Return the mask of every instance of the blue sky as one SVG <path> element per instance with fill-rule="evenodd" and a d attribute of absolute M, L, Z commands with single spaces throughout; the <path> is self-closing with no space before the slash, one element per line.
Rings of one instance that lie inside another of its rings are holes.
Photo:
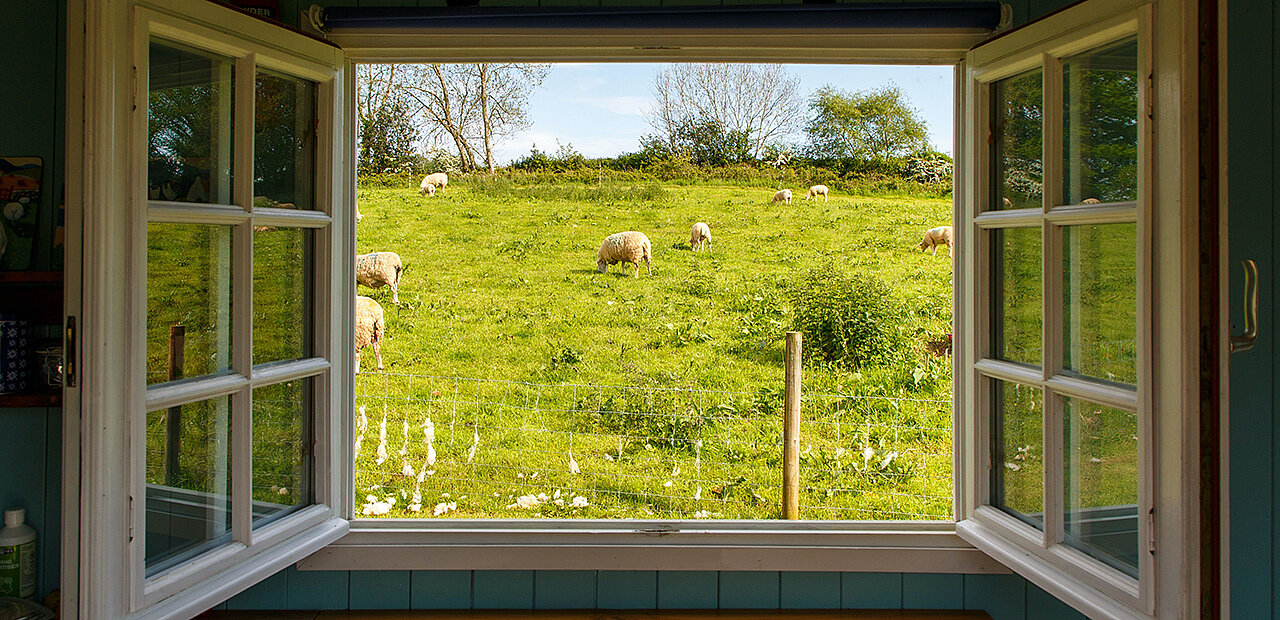
<path fill-rule="evenodd" d="M 527 154 L 533 145 L 546 152 L 555 151 L 557 139 L 589 157 L 606 156 L 637 150 L 639 137 L 652 132 L 641 112 L 650 103 L 652 77 L 664 64 L 620 63 L 557 63 L 543 84 L 530 98 L 530 117 L 534 123 L 528 130 L 507 140 L 497 149 L 499 161 L 506 162 Z M 900 87 L 927 123 L 934 149 L 948 153 L 952 152 L 953 118 L 953 66 L 819 65 L 790 65 L 787 70 L 800 77 L 803 98 L 826 84 L 847 91 L 874 89 L 892 82 Z"/>

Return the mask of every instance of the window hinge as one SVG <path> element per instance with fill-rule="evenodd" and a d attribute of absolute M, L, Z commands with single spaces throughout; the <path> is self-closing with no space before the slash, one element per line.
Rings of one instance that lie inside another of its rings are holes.
<path fill-rule="evenodd" d="M 1155 527 L 1154 508 L 1151 508 L 1148 513 L 1147 518 L 1147 547 L 1150 554 L 1154 555 L 1156 548 L 1156 534 Z"/>
<path fill-rule="evenodd" d="M 72 388 L 76 387 L 77 381 L 77 341 L 76 316 L 68 316 L 66 320 L 64 346 L 64 359 L 63 363 L 64 383 L 65 387 Z"/>
<path fill-rule="evenodd" d="M 137 97 L 138 75 L 138 71 L 136 65 L 132 67 L 130 96 L 132 105 L 132 110 L 136 112 L 138 103 Z"/>
<path fill-rule="evenodd" d="M 1146 80 L 1145 95 L 1146 99 L 1145 104 L 1145 113 L 1149 119 L 1154 119 L 1154 78 L 1153 74 L 1149 73 Z"/>
<path fill-rule="evenodd" d="M 134 516 L 134 498 L 131 494 L 129 497 L 129 502 L 128 517 L 129 521 L 128 532 L 128 540 L 131 544 L 134 539 L 134 525 L 135 521 Z"/>

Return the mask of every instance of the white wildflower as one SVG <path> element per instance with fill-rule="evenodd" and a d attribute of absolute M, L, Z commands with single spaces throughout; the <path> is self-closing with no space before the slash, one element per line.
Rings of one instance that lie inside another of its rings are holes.
<path fill-rule="evenodd" d="M 359 433 L 362 434 L 366 432 L 368 423 L 366 413 L 365 406 L 361 405 L 358 409 L 358 415 L 356 419 L 356 427 Z"/>
<path fill-rule="evenodd" d="M 553 494 L 552 498 L 559 499 L 561 496 L 561 491 L 558 489 L 556 489 Z"/>
<path fill-rule="evenodd" d="M 891 463 L 899 454 L 895 451 L 890 451 L 880 463 L 879 468 L 883 470 L 888 467 Z"/>
<path fill-rule="evenodd" d="M 680 468 L 679 463 L 675 463 L 671 472 L 670 477 L 678 477 L 681 472 Z"/>
<path fill-rule="evenodd" d="M 281 486 L 277 491 L 278 496 L 279 495 L 285 495 L 289 494 L 290 490 L 288 488 Z"/>
<path fill-rule="evenodd" d="M 402 474 L 406 476 L 414 476 L 415 474 L 414 470 L 407 460 L 403 462 Z"/>
<path fill-rule="evenodd" d="M 385 411 L 380 425 L 379 434 L 380 438 L 377 453 L 376 464 L 381 465 L 387 459 L 386 440 L 386 432 L 387 422 L 386 413 Z"/>
<path fill-rule="evenodd" d="M 367 495 L 366 498 L 366 502 L 372 503 L 377 501 L 377 498 L 373 495 Z"/>
<path fill-rule="evenodd" d="M 695 500 L 701 500 L 702 490 L 700 486 L 701 485 L 697 485 L 695 493 L 695 497 L 694 495 Z"/>
<path fill-rule="evenodd" d="M 1005 462 L 1005 467 L 1013 471 L 1018 471 L 1023 467 L 1015 463 L 1009 462 Z"/>
<path fill-rule="evenodd" d="M 578 464 L 570 451 L 568 464 L 570 473 L 573 474 L 580 474 L 580 469 Z"/>
<path fill-rule="evenodd" d="M 403 438 L 402 447 L 399 452 L 401 456 L 407 454 L 409 438 L 409 424 L 406 418 L 402 423 L 402 434 Z"/>
<path fill-rule="evenodd" d="M 439 516 L 450 511 L 456 510 L 457 506 L 456 502 L 441 502 L 434 507 L 433 516 Z"/>
<path fill-rule="evenodd" d="M 518 497 L 513 503 L 506 506 L 509 509 L 526 509 L 536 507 L 539 503 L 538 497 L 530 494 Z"/>
<path fill-rule="evenodd" d="M 588 507 L 588 500 L 583 496 L 576 496 L 571 500 L 570 506 L 575 508 Z"/>
<path fill-rule="evenodd" d="M 694 513 L 694 518 L 702 519 L 703 518 L 708 518 L 710 515 L 709 511 L 705 510 L 701 510 Z"/>
<path fill-rule="evenodd" d="M 606 453 L 603 455 L 605 460 L 609 461 L 613 461 L 613 457 L 610 454 Z"/>
<path fill-rule="evenodd" d="M 412 503 L 408 505 L 408 509 L 412 512 L 420 512 L 423 506 L 419 503 Z"/>
<path fill-rule="evenodd" d="M 670 488 L 673 484 L 672 480 L 668 480 L 664 482 L 662 486 L 665 487 Z"/>

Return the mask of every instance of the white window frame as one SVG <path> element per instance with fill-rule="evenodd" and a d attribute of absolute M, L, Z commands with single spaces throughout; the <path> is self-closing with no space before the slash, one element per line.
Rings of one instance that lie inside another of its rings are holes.
<path fill-rule="evenodd" d="M 350 319 L 354 305 L 354 264 L 336 257 L 354 255 L 354 209 L 345 178 L 348 167 L 343 55 L 336 47 L 204 0 L 140 0 L 132 2 L 85 0 L 82 13 L 73 5 L 71 21 L 85 25 L 86 38 L 69 67 L 70 93 L 84 95 L 83 127 L 68 123 L 69 143 L 75 144 L 67 181 L 82 202 L 83 224 L 80 304 L 85 307 L 81 383 L 69 391 L 69 402 L 79 402 L 79 460 L 64 464 L 77 519 L 64 526 L 64 544 L 80 549 L 76 561 L 63 564 L 64 582 L 77 586 L 62 614 L 68 618 L 136 618 L 193 616 L 344 535 L 351 501 L 343 483 L 328 472 L 340 471 L 342 426 L 335 404 L 352 401 L 351 385 L 343 371 L 353 366 Z M 232 349 L 231 374 L 147 389 L 145 369 L 147 225 L 149 221 L 231 225 L 234 242 L 232 339 L 240 345 Z M 232 540 L 149 577 L 145 573 L 145 412 L 224 395 L 232 398 Z M 236 181 L 230 206 L 147 200 L 148 47 L 153 37 L 231 58 L 237 78 L 231 104 L 236 121 L 232 158 Z M 253 209 L 254 82 L 259 67 L 316 83 L 315 203 L 312 210 Z M 312 357 L 253 368 L 251 347 L 251 277 L 253 224 L 308 229 L 313 240 L 313 314 Z M 254 388 L 308 378 L 313 395 L 311 504 L 254 528 L 251 495 L 251 395 Z"/>
<path fill-rule="evenodd" d="M 974 49 L 966 60 L 965 134 L 973 138 L 963 149 L 965 178 L 976 179 L 965 188 L 958 238 L 974 240 L 960 245 L 958 295 L 973 312 L 957 317 L 959 371 L 957 397 L 966 449 L 961 458 L 963 507 L 957 533 L 1050 593 L 1095 618 L 1183 617 L 1193 615 L 1198 599 L 1195 558 L 1199 470 L 1197 456 L 1196 261 L 1195 227 L 1196 201 L 1194 63 L 1191 3 L 1125 1 L 1080 4 Z M 1134 578 L 1063 542 L 1063 418 L 1055 398 L 1047 398 L 1044 410 L 1044 528 L 1040 530 L 991 505 L 990 472 L 1003 464 L 992 462 L 991 379 L 1009 381 L 1136 412 L 1138 419 L 1138 578 Z M 1050 240 L 1056 226 L 1076 223 L 1137 222 L 1137 391 L 1061 377 L 1061 247 Z M 1139 49 L 1139 145 L 1138 202 L 1086 207 L 1055 207 L 1062 155 L 1062 59 L 1136 35 Z M 983 212 L 989 201 L 989 84 L 1036 68 L 1044 71 L 1044 209 Z M 1039 369 L 992 359 L 989 298 L 990 230 L 1016 222 L 1043 228 L 1044 357 Z"/>

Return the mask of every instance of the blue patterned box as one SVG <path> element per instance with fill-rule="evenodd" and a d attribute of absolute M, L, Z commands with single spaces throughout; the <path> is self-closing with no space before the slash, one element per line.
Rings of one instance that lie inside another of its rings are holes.
<path fill-rule="evenodd" d="M 0 393 L 20 392 L 30 389 L 31 385 L 33 332 L 31 321 L 17 319 L 7 316 L 0 315 Z"/>

